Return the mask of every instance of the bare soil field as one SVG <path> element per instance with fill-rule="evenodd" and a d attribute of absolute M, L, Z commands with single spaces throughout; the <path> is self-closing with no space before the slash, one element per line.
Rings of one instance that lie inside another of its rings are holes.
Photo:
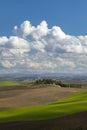
<path fill-rule="evenodd" d="M 18 122 L 2 123 L 0 123 L 0 130 L 87 130 L 87 112 L 81 112 L 83 113 L 79 113 L 68 116 L 55 119 L 42 121 L 34 121 Z"/>
<path fill-rule="evenodd" d="M 32 106 L 37 105 L 46 104 L 54 101 L 65 97 L 70 95 L 76 92 L 78 92 L 82 89 L 72 88 L 59 88 L 58 86 L 42 85 L 43 86 L 39 85 L 38 86 L 34 86 L 20 87 L 12 87 L 0 88 L 0 109 L 13 108 L 28 106 Z"/>
<path fill-rule="evenodd" d="M 80 91 L 84 89 L 72 88 L 61 88 L 57 86 L 43 85 L 39 85 L 37 86 L 13 87 L 0 88 L 0 109 L 15 108 L 27 106 L 31 106 L 45 104 L 55 101 L 68 96 L 72 94 Z M 0 123 L 0 130 L 67 130 L 71 128 L 77 128 L 76 130 L 79 130 L 78 128 L 82 128 L 80 130 L 83 128 L 83 130 L 87 130 L 87 112 L 83 112 L 83 113 L 76 114 L 69 116 L 59 118 L 50 120 L 40 121 L 32 121 L 18 122 Z M 80 123 L 80 127 L 79 125 Z"/>

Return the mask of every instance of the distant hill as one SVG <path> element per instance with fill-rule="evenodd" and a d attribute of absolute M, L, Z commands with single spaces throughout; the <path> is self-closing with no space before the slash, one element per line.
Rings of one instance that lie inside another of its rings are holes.
<path fill-rule="evenodd" d="M 87 85 L 87 74 L 83 73 L 85 74 L 79 74 L 65 73 L 33 73 L 29 72 L 31 73 L 27 72 L 28 73 L 23 72 L 21 73 L 12 73 L 4 74 L 0 74 L 0 80 L 9 80 L 7 79 L 14 80 L 26 80 L 26 79 L 30 80 L 34 80 L 42 78 L 48 78 L 60 80 L 66 83 L 73 83 L 73 82 L 77 84 L 80 84 Z"/>

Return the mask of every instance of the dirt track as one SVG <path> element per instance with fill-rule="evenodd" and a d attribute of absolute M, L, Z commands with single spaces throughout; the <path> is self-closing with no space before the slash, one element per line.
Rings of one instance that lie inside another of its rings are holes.
<path fill-rule="evenodd" d="M 57 86 L 55 87 L 49 87 L 49 85 L 45 86 L 47 85 L 42 85 L 44 86 L 33 86 L 33 89 L 32 89 L 29 87 L 16 87 L 10 88 L 12 87 L 4 88 L 0 89 L 0 109 L 13 108 L 21 107 L 26 106 L 37 105 L 49 103 L 51 102 L 59 99 L 70 95 L 76 92 L 80 91 L 80 89 L 72 88 L 58 88 Z"/>
<path fill-rule="evenodd" d="M 63 117 L 56 119 L 41 121 L 31 121 L 21 122 L 5 123 L 0 124 L 0 130 L 87 130 L 87 112 L 82 112 L 84 113 L 80 113 L 69 116 Z"/>

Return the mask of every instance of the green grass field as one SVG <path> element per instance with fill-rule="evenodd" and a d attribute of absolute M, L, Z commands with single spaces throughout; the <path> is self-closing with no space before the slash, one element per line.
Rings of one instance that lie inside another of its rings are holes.
<path fill-rule="evenodd" d="M 15 86 L 20 85 L 20 83 L 16 81 L 8 80 L 4 80 L 0 81 L 0 87 L 4 87 L 11 86 Z"/>
<path fill-rule="evenodd" d="M 13 109 L 4 110 L 0 110 L 0 122 L 16 121 L 20 121 L 37 120 L 43 120 L 55 118 L 68 115 L 80 112 L 87 111 L 87 91 L 82 91 L 82 92 L 75 94 L 74 95 L 60 100 L 52 103 L 50 104 L 43 105 L 39 106 L 26 107 Z"/>

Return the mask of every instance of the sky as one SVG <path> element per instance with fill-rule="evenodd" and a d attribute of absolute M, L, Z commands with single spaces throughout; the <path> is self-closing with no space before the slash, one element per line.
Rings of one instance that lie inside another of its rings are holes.
<path fill-rule="evenodd" d="M 27 72 L 32 73 L 42 73 L 46 72 L 53 73 L 86 73 L 87 69 L 87 14 L 87 0 L 0 0 L 0 74 L 5 73 Z"/>

